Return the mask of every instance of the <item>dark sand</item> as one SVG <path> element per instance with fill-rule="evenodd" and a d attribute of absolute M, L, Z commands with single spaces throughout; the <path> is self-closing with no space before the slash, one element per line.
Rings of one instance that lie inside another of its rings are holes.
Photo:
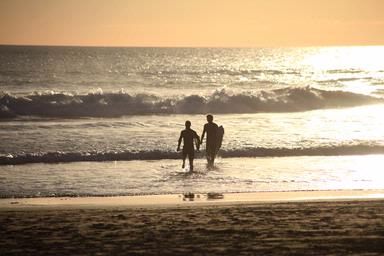
<path fill-rule="evenodd" d="M 261 203 L 222 205 L 200 205 L 164 207 L 120 207 L 72 208 L 41 207 L 18 209 L 1 209 L 0 214 L 0 255 L 384 255 L 384 200 L 345 200 L 343 201 L 318 201 L 277 203 Z"/>

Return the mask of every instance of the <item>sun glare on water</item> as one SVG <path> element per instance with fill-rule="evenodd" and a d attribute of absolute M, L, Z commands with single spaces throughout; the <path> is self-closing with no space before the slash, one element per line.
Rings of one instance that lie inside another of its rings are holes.
<path fill-rule="evenodd" d="M 384 46 L 360 46 L 358 47 L 332 47 L 312 48 L 311 53 L 303 60 L 303 64 L 310 66 L 317 70 L 342 70 L 348 68 L 352 71 L 356 71 L 357 72 L 361 70 L 372 71 L 381 71 L 384 69 L 383 65 L 384 53 Z"/>
<path fill-rule="evenodd" d="M 379 94 L 384 89 L 383 78 L 384 69 L 383 65 L 384 53 L 384 46 L 361 46 L 359 47 L 333 47 L 311 48 L 307 49 L 303 55 L 301 64 L 307 67 L 307 73 L 311 76 L 323 86 L 329 85 L 329 90 L 344 90 L 362 94 L 375 94 L 379 89 Z"/>
<path fill-rule="evenodd" d="M 381 187 L 384 182 L 384 173 L 382 168 L 384 165 L 384 155 L 371 155 L 357 161 L 352 161 L 348 164 L 350 164 L 350 173 L 345 179 L 345 183 L 347 183 L 345 187 L 353 187 L 352 183 L 356 183 L 358 181 L 364 182 L 369 181 L 370 186 L 365 189 L 376 189 Z"/>

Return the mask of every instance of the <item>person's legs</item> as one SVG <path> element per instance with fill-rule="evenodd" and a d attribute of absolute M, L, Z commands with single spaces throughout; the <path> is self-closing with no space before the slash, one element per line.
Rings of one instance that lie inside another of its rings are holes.
<path fill-rule="evenodd" d="M 206 155 L 207 161 L 209 166 L 213 166 L 216 153 L 216 146 L 213 144 L 207 144 L 206 151 Z"/>
<path fill-rule="evenodd" d="M 210 165 L 211 161 L 211 157 L 210 150 L 207 146 L 206 148 L 206 157 L 208 165 Z"/>
<path fill-rule="evenodd" d="M 188 153 L 188 154 L 190 169 L 190 171 L 193 171 L 193 164 L 194 156 L 194 152 L 193 150 Z"/>
<path fill-rule="evenodd" d="M 213 167 L 214 163 L 216 151 L 215 149 L 216 148 L 212 149 L 210 153 L 211 153 L 210 160 L 211 158 L 211 164 Z"/>
<path fill-rule="evenodd" d="M 183 159 L 182 168 L 186 167 L 185 166 L 185 162 L 187 155 L 187 153 L 184 149 L 182 152 L 182 161 Z"/>

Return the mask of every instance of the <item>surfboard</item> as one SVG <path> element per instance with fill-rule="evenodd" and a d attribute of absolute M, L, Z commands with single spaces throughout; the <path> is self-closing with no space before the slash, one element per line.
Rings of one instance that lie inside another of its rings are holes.
<path fill-rule="evenodd" d="M 224 130 L 223 126 L 219 126 L 218 128 L 217 135 L 217 142 L 216 140 L 217 144 L 216 153 L 216 155 L 221 147 L 223 139 L 224 134 Z"/>

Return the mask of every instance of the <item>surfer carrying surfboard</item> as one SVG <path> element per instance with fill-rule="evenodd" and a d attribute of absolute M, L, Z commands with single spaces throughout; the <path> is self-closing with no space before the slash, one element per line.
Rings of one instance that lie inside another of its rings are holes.
<path fill-rule="evenodd" d="M 187 155 L 189 159 L 190 171 L 193 171 L 194 150 L 194 141 L 196 144 L 197 150 L 199 150 L 200 143 L 200 139 L 196 132 L 190 128 L 191 126 L 191 122 L 187 120 L 185 124 L 186 129 L 182 131 L 179 138 L 178 143 L 177 151 L 181 151 L 180 150 L 181 141 L 183 140 L 183 146 L 182 155 L 183 161 L 182 168 L 186 167 L 185 166 L 185 162 Z"/>
<path fill-rule="evenodd" d="M 218 130 L 219 128 L 217 124 L 213 122 L 213 116 L 209 114 L 206 117 L 206 118 L 208 122 L 204 126 L 203 132 L 201 137 L 201 141 L 200 143 L 202 144 L 204 139 L 205 133 L 207 134 L 206 145 L 206 156 L 208 164 L 211 168 L 214 164 L 215 157 L 218 150 Z M 221 146 L 221 142 L 220 140 L 220 144 Z"/>

